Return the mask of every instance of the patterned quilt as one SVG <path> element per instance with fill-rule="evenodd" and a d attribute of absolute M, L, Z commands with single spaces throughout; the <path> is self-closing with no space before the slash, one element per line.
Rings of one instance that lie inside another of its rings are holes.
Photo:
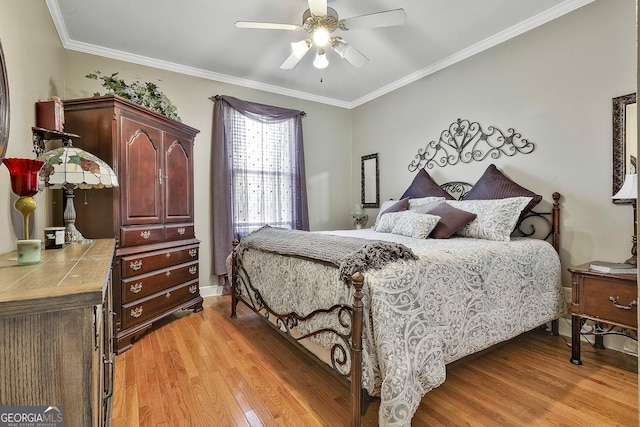
<path fill-rule="evenodd" d="M 561 316 L 565 309 L 561 281 L 561 270 L 558 255 L 549 243 L 536 239 L 514 238 L 509 242 L 465 238 L 435 239 L 416 239 L 388 233 L 377 233 L 370 229 L 329 232 L 333 234 L 390 241 L 406 245 L 420 258 L 416 261 L 408 260 L 395 261 L 382 268 L 365 271 L 364 296 L 363 385 L 370 394 L 381 398 L 379 417 L 379 426 L 409 426 L 422 397 L 429 391 L 443 383 L 446 376 L 446 364 L 510 338 Z M 274 310 L 281 313 L 295 312 L 303 316 L 317 309 L 350 302 L 353 290 L 337 279 L 337 268 L 295 257 L 287 257 L 249 249 L 242 256 L 242 264 L 267 304 Z M 322 318 L 298 324 L 301 333 L 317 330 Z M 328 349 L 334 340 L 328 335 L 315 340 Z"/>

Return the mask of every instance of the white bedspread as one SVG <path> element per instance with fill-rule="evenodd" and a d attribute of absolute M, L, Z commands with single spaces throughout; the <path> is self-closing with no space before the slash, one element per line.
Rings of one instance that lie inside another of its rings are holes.
<path fill-rule="evenodd" d="M 335 234 L 392 241 L 409 246 L 420 259 L 416 261 L 396 261 L 379 270 L 365 271 L 364 300 L 363 385 L 371 395 L 379 395 L 381 399 L 379 422 L 380 426 L 408 426 L 423 395 L 444 382 L 446 374 L 445 364 L 486 348 L 561 316 L 565 309 L 562 291 L 560 262 L 557 254 L 549 243 L 537 239 L 513 238 L 510 243 L 467 238 L 435 239 L 416 239 L 364 229 L 329 232 Z M 241 256 L 243 265 L 267 304 L 274 310 L 281 313 L 296 312 L 301 315 L 340 303 L 350 303 L 353 290 L 338 280 L 336 268 L 302 259 L 249 250 Z M 301 333 L 317 330 L 319 320 L 299 324 Z M 318 343 L 327 347 L 333 342 L 326 337 Z"/>

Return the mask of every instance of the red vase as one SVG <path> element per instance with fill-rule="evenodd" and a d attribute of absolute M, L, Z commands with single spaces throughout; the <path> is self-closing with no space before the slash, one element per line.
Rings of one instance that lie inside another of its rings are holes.
<path fill-rule="evenodd" d="M 11 158 L 4 158 L 3 163 L 9 168 L 12 189 L 13 193 L 20 197 L 33 197 L 38 191 L 38 173 L 44 164 L 43 161 L 33 159 Z"/>
<path fill-rule="evenodd" d="M 12 189 L 13 193 L 19 197 L 13 206 L 23 215 L 23 240 L 28 240 L 29 236 L 28 219 L 30 215 L 36 208 L 36 203 L 33 197 L 38 191 L 38 173 L 44 164 L 43 161 L 31 159 L 11 158 L 4 158 L 3 163 L 9 168 Z"/>

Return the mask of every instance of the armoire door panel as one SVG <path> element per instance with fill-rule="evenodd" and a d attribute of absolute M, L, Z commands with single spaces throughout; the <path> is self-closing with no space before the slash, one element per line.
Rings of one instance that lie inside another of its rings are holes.
<path fill-rule="evenodd" d="M 122 138 L 126 140 L 122 145 L 124 151 L 123 156 L 127 173 L 124 177 L 122 191 L 126 201 L 123 205 L 122 220 L 123 225 L 156 223 L 161 221 L 161 188 L 159 175 L 161 168 L 161 144 L 162 132 L 158 129 L 142 124 L 122 116 Z"/>
<path fill-rule="evenodd" d="M 164 172 L 166 179 L 164 188 L 165 196 L 165 205 L 164 210 L 165 218 L 165 222 L 186 222 L 194 220 L 192 211 L 193 203 L 192 199 L 193 193 L 192 153 L 191 144 L 182 142 L 179 138 L 165 132 L 164 137 Z"/>

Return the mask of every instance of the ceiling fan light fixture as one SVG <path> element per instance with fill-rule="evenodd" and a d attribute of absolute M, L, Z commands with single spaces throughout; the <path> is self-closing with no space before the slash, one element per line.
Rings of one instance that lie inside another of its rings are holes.
<path fill-rule="evenodd" d="M 330 40 L 330 32 L 323 26 L 318 26 L 313 32 L 313 41 L 316 46 L 325 47 L 329 44 Z"/>
<path fill-rule="evenodd" d="M 326 68 L 329 64 L 325 51 L 321 49 L 319 49 L 316 54 L 316 56 L 313 62 L 313 65 L 315 68 L 322 69 Z"/>

